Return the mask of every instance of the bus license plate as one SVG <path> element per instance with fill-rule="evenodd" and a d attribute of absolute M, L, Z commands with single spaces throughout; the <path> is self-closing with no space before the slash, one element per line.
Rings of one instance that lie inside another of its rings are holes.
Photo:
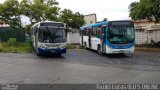
<path fill-rule="evenodd" d="M 120 50 L 119 53 L 128 53 L 130 51 Z"/>

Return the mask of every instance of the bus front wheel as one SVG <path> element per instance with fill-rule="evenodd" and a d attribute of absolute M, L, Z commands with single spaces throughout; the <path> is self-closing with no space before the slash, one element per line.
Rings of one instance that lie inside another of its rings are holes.
<path fill-rule="evenodd" d="M 39 54 L 38 49 L 36 49 L 35 52 L 37 56 L 40 56 L 40 52 Z"/>
<path fill-rule="evenodd" d="M 62 53 L 57 53 L 57 56 L 61 57 Z"/>

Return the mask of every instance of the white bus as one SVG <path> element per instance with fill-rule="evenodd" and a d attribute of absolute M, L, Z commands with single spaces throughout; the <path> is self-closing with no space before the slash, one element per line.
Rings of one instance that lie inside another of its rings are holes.
<path fill-rule="evenodd" d="M 62 53 L 66 53 L 66 24 L 65 24 L 61 22 L 54 22 L 50 21 L 47 21 L 43 22 L 39 22 L 35 24 L 31 27 L 30 36 L 31 34 L 32 44 L 33 48 L 38 56 L 41 55 L 56 54 L 60 56 L 61 56 Z"/>
<path fill-rule="evenodd" d="M 86 26 L 80 27 L 81 35 L 81 39 L 80 41 L 81 45 L 85 46 L 85 47 L 90 49 L 97 50 L 97 51 L 99 54 L 104 53 L 108 54 L 121 53 L 132 53 L 134 52 L 135 40 L 135 34 L 134 25 L 133 21 L 129 21 L 128 20 L 124 21 L 106 21 L 94 24 L 93 24 Z"/>

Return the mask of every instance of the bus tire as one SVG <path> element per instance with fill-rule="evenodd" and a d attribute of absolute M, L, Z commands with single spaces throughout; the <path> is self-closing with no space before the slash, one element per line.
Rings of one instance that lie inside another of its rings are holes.
<path fill-rule="evenodd" d="M 97 53 L 101 55 L 102 54 L 101 50 L 101 46 L 99 44 L 97 47 Z"/>
<path fill-rule="evenodd" d="M 38 56 L 40 56 L 40 54 L 38 53 L 35 54 Z"/>
<path fill-rule="evenodd" d="M 40 54 L 36 48 L 35 52 L 37 56 L 40 56 Z"/>
<path fill-rule="evenodd" d="M 57 56 L 61 57 L 62 53 L 58 53 Z"/>

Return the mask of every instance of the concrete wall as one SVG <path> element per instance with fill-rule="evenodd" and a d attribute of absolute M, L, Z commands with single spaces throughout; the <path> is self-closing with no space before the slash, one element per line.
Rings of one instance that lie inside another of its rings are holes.
<path fill-rule="evenodd" d="M 136 30 L 135 35 L 135 43 L 139 45 L 141 44 L 145 44 L 146 42 L 146 35 L 144 31 L 145 30 Z"/>
<path fill-rule="evenodd" d="M 153 41 L 158 42 L 160 41 L 160 23 L 157 23 L 146 20 L 139 20 L 134 22 L 136 31 L 135 34 L 135 38 L 136 44 L 147 44 L 151 43 L 151 40 L 155 40 Z"/>
<path fill-rule="evenodd" d="M 148 30 L 150 31 L 146 30 L 136 30 L 135 35 L 135 41 L 137 45 L 146 44 L 150 44 L 152 39 L 153 41 L 158 42 L 160 41 L 160 29 L 156 29 L 158 30 Z"/>
<path fill-rule="evenodd" d="M 67 44 L 80 44 L 80 36 L 79 32 L 68 32 L 67 37 Z"/>

